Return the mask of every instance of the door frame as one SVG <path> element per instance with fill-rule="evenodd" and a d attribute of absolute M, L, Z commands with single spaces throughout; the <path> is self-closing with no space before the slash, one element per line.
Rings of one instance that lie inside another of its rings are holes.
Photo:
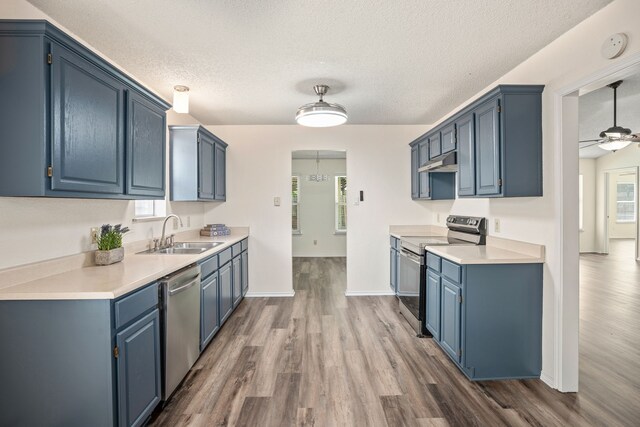
<path fill-rule="evenodd" d="M 579 172 L 578 151 L 578 100 L 579 90 L 587 91 L 601 87 L 610 82 L 640 72 L 640 53 L 636 53 L 625 58 L 618 59 L 613 64 L 553 91 L 554 107 L 554 134 L 556 143 L 553 148 L 555 158 L 553 183 L 556 190 L 554 197 L 556 225 L 556 235 L 560 236 L 558 248 L 559 281 L 555 291 L 554 324 L 554 377 L 544 379 L 551 385 L 563 392 L 577 392 L 579 375 L 579 353 L 578 349 L 579 333 L 579 242 L 577 193 Z"/>

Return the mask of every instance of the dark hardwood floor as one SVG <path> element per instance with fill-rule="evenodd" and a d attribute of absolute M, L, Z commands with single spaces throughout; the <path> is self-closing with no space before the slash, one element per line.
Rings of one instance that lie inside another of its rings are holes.
<path fill-rule="evenodd" d="M 618 262 L 611 256 L 594 258 L 590 255 L 582 259 L 583 287 L 581 302 L 585 308 L 582 318 L 581 378 L 583 390 L 578 394 L 565 394 L 555 391 L 538 380 L 471 383 L 465 378 L 431 339 L 418 339 L 400 314 L 394 297 L 345 297 L 345 258 L 294 258 L 295 298 L 251 298 L 244 300 L 201 357 L 171 401 L 150 423 L 155 426 L 201 426 L 224 425 L 257 426 L 563 426 L 593 425 L 612 426 L 637 425 L 640 420 L 637 353 L 638 345 L 638 266 Z M 612 263 L 625 272 L 606 274 L 601 262 Z M 614 298 L 614 302 L 601 302 L 603 293 Z"/>

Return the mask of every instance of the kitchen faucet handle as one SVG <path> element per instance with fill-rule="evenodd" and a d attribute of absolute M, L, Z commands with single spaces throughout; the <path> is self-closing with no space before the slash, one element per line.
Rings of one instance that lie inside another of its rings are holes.
<path fill-rule="evenodd" d="M 152 240 L 153 244 L 153 249 L 154 251 L 159 249 L 160 243 L 160 239 L 156 238 L 155 238 Z"/>
<path fill-rule="evenodd" d="M 171 234 L 171 235 L 167 237 L 167 245 L 169 246 L 173 246 L 174 242 L 175 234 Z"/>

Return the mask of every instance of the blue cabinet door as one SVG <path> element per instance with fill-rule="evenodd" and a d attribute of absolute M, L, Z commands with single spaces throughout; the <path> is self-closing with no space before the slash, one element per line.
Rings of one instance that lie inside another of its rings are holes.
<path fill-rule="evenodd" d="M 440 132 L 436 132 L 436 133 L 430 136 L 429 139 L 429 160 L 438 156 L 442 153 L 441 146 L 441 141 Z"/>
<path fill-rule="evenodd" d="M 475 195 L 475 131 L 474 114 L 470 113 L 459 119 L 456 123 L 457 133 L 458 159 L 458 196 L 471 196 Z"/>
<path fill-rule="evenodd" d="M 220 295 L 220 303 L 221 325 L 226 320 L 233 310 L 233 290 L 232 267 L 232 262 L 227 262 L 219 271 Z"/>
<path fill-rule="evenodd" d="M 398 271 L 397 266 L 397 250 L 393 248 L 390 248 L 390 286 L 391 290 L 395 295 L 397 292 L 397 275 Z"/>
<path fill-rule="evenodd" d="M 430 270 L 427 271 L 426 290 L 426 309 L 425 326 L 432 333 L 434 340 L 440 340 L 440 324 L 441 284 L 441 280 L 439 275 Z"/>
<path fill-rule="evenodd" d="M 476 121 L 475 120 L 476 152 L 476 195 L 496 195 L 500 193 L 500 180 L 501 176 L 500 167 L 500 131 L 499 98 L 493 98 L 479 106 L 475 111 Z"/>
<path fill-rule="evenodd" d="M 441 153 L 444 154 L 456 150 L 456 135 L 455 124 L 451 124 L 441 129 Z"/>
<path fill-rule="evenodd" d="M 51 160 L 52 172 L 51 189 L 91 193 L 124 194 L 124 143 L 125 139 L 124 92 L 124 85 L 83 58 L 63 47 L 52 42 L 51 91 L 52 123 Z"/>
<path fill-rule="evenodd" d="M 214 179 L 215 183 L 215 192 L 214 196 L 215 200 L 219 200 L 222 201 L 226 200 L 226 148 L 222 145 L 216 142 L 215 147 L 215 175 Z"/>
<path fill-rule="evenodd" d="M 241 256 L 236 256 L 232 261 L 233 275 L 232 273 L 233 289 L 233 306 L 234 308 L 238 305 L 242 298 L 242 265 Z"/>
<path fill-rule="evenodd" d="M 419 159 L 418 146 L 417 144 L 411 147 L 411 195 L 412 199 L 419 199 L 419 175 L 417 171 L 419 167 Z"/>
<path fill-rule="evenodd" d="M 248 251 L 244 251 L 241 256 L 242 260 L 242 296 L 244 297 L 246 294 L 248 290 Z"/>
<path fill-rule="evenodd" d="M 428 172 L 420 172 L 419 175 L 419 199 L 429 199 L 430 195 L 430 177 Z M 423 165 L 428 162 L 429 158 L 429 140 L 426 139 L 419 144 L 419 167 Z"/>
<path fill-rule="evenodd" d="M 215 141 L 207 135 L 203 133 L 198 133 L 198 198 L 203 199 L 215 199 L 214 176 L 214 159 Z"/>
<path fill-rule="evenodd" d="M 141 426 L 161 399 L 161 374 L 160 357 L 161 351 L 159 310 L 156 309 L 116 335 L 116 341 L 119 351 L 117 362 L 118 396 L 118 417 L 120 426 Z"/>
<path fill-rule="evenodd" d="M 131 90 L 128 94 L 127 113 L 127 194 L 154 197 L 164 197 L 165 193 L 166 114 L 163 109 L 135 91 Z"/>
<path fill-rule="evenodd" d="M 461 351 L 460 353 L 461 331 L 460 327 L 461 303 L 461 288 L 444 278 L 441 278 L 441 295 L 440 343 L 443 349 L 456 361 L 460 363 Z"/>
<path fill-rule="evenodd" d="M 219 292 L 218 273 L 216 271 L 201 283 L 201 352 L 210 341 L 218 330 L 220 325 L 219 308 Z"/>

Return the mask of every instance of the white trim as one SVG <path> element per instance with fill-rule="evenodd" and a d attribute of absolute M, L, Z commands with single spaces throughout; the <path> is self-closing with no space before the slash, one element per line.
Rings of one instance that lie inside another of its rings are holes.
<path fill-rule="evenodd" d="M 545 372 L 541 372 L 541 374 L 540 379 L 549 386 L 553 388 L 557 388 L 557 386 L 552 376 L 546 374 Z"/>
<path fill-rule="evenodd" d="M 294 297 L 295 293 L 295 291 L 291 290 L 293 291 L 281 292 L 248 292 L 245 296 L 246 298 L 277 297 Z"/>
<path fill-rule="evenodd" d="M 542 374 L 543 381 L 562 391 L 577 391 L 578 387 L 576 373 L 578 366 L 578 355 L 572 356 L 570 361 L 563 360 L 563 356 L 566 352 L 572 353 L 571 347 L 579 337 L 579 317 L 569 327 L 569 331 L 564 331 L 563 315 L 570 310 L 570 306 L 579 296 L 579 292 L 564 299 L 565 283 L 579 281 L 579 269 L 570 268 L 565 265 L 566 258 L 574 255 L 568 248 L 564 240 L 565 222 L 569 225 L 568 221 L 565 217 L 565 202 L 563 198 L 567 184 L 564 179 L 564 166 L 568 159 L 563 154 L 564 141 L 563 134 L 563 98 L 579 90 L 592 90 L 609 82 L 616 78 L 625 77 L 640 71 L 640 51 L 626 58 L 617 59 L 615 63 L 603 68 L 559 89 L 554 92 L 554 115 L 555 137 L 554 152 L 556 163 L 554 178 L 554 186 L 556 190 L 555 202 L 557 207 L 557 235 L 561 236 L 558 249 L 559 272 L 554 311 L 555 330 L 554 335 L 554 351 L 555 355 L 554 374 L 553 378 L 549 377 L 547 373 Z"/>
<path fill-rule="evenodd" d="M 364 291 L 356 291 L 348 290 L 345 292 L 345 296 L 395 296 L 395 293 L 390 290 L 388 291 L 378 291 L 374 290 Z"/>

